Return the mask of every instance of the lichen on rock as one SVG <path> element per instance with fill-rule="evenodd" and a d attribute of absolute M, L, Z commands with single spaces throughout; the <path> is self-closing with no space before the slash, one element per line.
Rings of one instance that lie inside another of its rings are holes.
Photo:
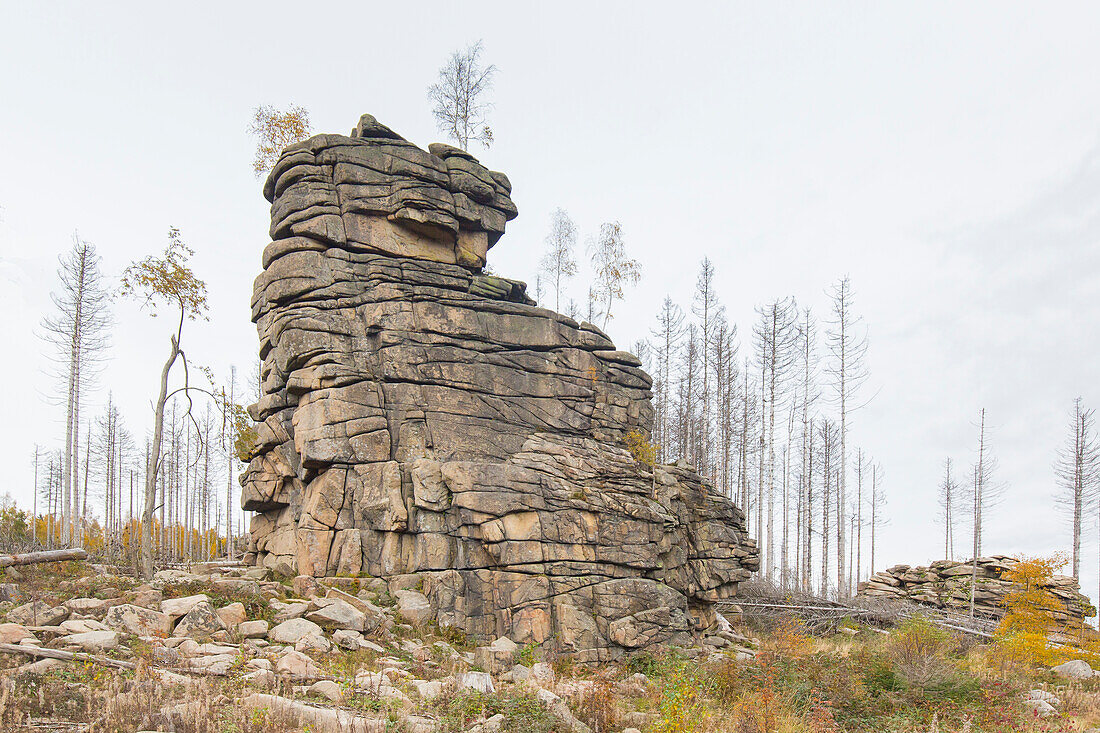
<path fill-rule="evenodd" d="M 467 152 L 434 144 L 425 152 L 365 114 L 350 137 L 321 134 L 286 149 L 264 186 L 271 206 L 271 244 L 266 248 L 252 303 L 260 340 L 262 395 L 249 412 L 259 424 L 255 454 L 242 480 L 242 507 L 257 512 L 251 524 L 250 560 L 281 572 L 318 576 L 416 576 L 415 590 L 428 598 L 434 620 L 486 638 L 508 637 L 519 643 L 547 643 L 582 660 L 613 659 L 632 649 L 679 640 L 716 623 L 711 603 L 730 596 L 758 565 L 757 547 L 747 536 L 742 512 L 688 467 L 646 465 L 627 451 L 626 435 L 645 432 L 652 413 L 649 376 L 597 328 L 535 305 L 520 282 L 483 273 L 487 254 L 516 213 L 507 176 L 488 170 Z"/>

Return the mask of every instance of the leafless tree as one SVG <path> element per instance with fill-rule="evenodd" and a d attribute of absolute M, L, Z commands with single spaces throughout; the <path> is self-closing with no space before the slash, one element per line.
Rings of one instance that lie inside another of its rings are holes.
<path fill-rule="evenodd" d="M 558 207 L 551 215 L 550 231 L 545 240 L 546 250 L 540 264 L 541 271 L 547 275 L 555 290 L 555 311 L 560 311 L 561 293 L 563 282 L 576 274 L 577 268 L 574 252 L 577 236 L 577 227 L 564 209 Z"/>
<path fill-rule="evenodd" d="M 832 520 L 837 519 L 833 511 L 833 504 L 837 489 L 838 471 L 836 466 L 839 440 L 838 436 L 839 430 L 834 422 L 821 417 L 819 433 L 819 461 L 822 491 L 821 500 L 822 523 L 821 536 L 821 570 L 820 593 L 824 596 L 828 596 L 830 569 L 829 565 L 830 555 L 830 540 L 832 532 Z"/>
<path fill-rule="evenodd" d="M 972 470 L 971 503 L 973 562 L 970 598 L 970 617 L 974 616 L 975 593 L 977 582 L 977 559 L 981 557 L 984 522 L 990 509 L 998 503 L 1003 494 L 1004 487 L 995 481 L 996 459 L 990 454 L 986 428 L 986 412 L 984 408 L 980 409 L 978 454 Z"/>
<path fill-rule="evenodd" d="M 63 389 L 66 412 L 66 423 L 61 477 L 62 487 L 62 542 L 78 541 L 76 529 L 80 505 L 79 477 L 80 419 L 82 402 L 108 346 L 108 330 L 110 326 L 109 298 L 100 269 L 100 259 L 93 245 L 74 234 L 72 246 L 67 253 L 59 258 L 58 276 L 61 287 L 51 294 L 55 313 L 43 320 L 40 334 L 52 349 L 51 357 L 55 366 L 54 375 Z"/>
<path fill-rule="evenodd" d="M 944 462 L 944 476 L 939 486 L 939 503 L 942 513 L 941 518 L 944 528 L 944 559 L 952 559 L 954 555 L 954 529 L 957 519 L 959 496 L 959 486 L 951 475 L 952 461 L 949 456 Z"/>
<path fill-rule="evenodd" d="M 886 499 L 883 483 L 883 470 L 881 464 L 873 463 L 871 469 L 872 486 L 871 493 L 870 521 L 871 535 L 871 545 L 869 573 L 874 574 L 877 562 L 875 558 L 877 543 L 876 529 L 887 523 L 883 515 Z"/>
<path fill-rule="evenodd" d="M 1057 504 L 1069 517 L 1072 534 L 1072 576 L 1079 581 L 1080 573 L 1082 522 L 1086 513 L 1090 513 L 1097 504 L 1097 492 L 1100 487 L 1100 454 L 1093 431 L 1093 411 L 1082 408 L 1082 401 L 1079 396 L 1075 401 L 1070 436 L 1065 446 L 1059 451 L 1055 465 L 1055 472 L 1059 482 L 1059 491 L 1056 497 Z"/>
<path fill-rule="evenodd" d="M 714 264 L 705 256 L 700 264 L 692 306 L 692 311 L 698 320 L 703 347 L 700 352 L 702 370 L 699 397 L 700 410 L 699 415 L 701 438 L 698 442 L 699 450 L 697 464 L 704 475 L 713 475 L 712 405 L 711 344 L 715 331 L 717 320 L 723 316 L 724 307 L 718 303 Z"/>
<path fill-rule="evenodd" d="M 817 326 L 809 308 L 803 310 L 797 326 L 796 341 L 796 370 L 798 381 L 795 410 L 800 424 L 800 465 L 798 487 L 797 515 L 799 554 L 799 563 L 804 570 L 800 575 L 803 592 L 809 592 L 813 518 L 812 504 L 813 460 L 813 411 L 819 395 L 817 383 L 818 360 L 817 353 Z"/>
<path fill-rule="evenodd" d="M 850 589 L 844 588 L 845 520 L 843 515 L 847 497 L 847 437 L 850 426 L 850 413 L 861 406 L 855 403 L 856 395 L 868 376 L 865 361 L 868 343 L 866 329 L 861 326 L 861 318 L 853 312 L 853 295 L 849 279 L 846 275 L 834 285 L 831 292 L 832 312 L 827 333 L 827 341 L 832 357 L 826 370 L 831 379 L 834 400 L 838 410 L 840 444 L 838 462 L 839 481 L 836 488 L 838 513 L 837 529 L 838 549 L 838 593 L 845 595 L 850 594 Z"/>
<path fill-rule="evenodd" d="M 658 313 L 657 326 L 651 330 L 656 363 L 655 398 L 655 441 L 658 445 L 659 455 L 662 461 L 670 460 L 672 433 L 672 407 L 671 402 L 675 373 L 683 330 L 684 315 L 681 309 L 674 303 L 670 297 L 666 296 Z"/>
<path fill-rule="evenodd" d="M 677 396 L 675 430 L 675 438 L 680 456 L 692 462 L 697 459 L 698 419 L 697 402 L 700 344 L 696 324 L 689 324 L 686 330 L 686 336 L 679 366 L 680 377 L 677 382 Z"/>
<path fill-rule="evenodd" d="M 588 243 L 596 279 L 595 296 L 604 302 L 602 313 L 605 329 L 612 316 L 612 306 L 615 300 L 621 300 L 624 296 L 623 286 L 627 284 L 634 285 L 641 277 L 641 266 L 639 262 L 627 256 L 623 231 L 618 221 L 601 224 L 599 234 Z"/>
<path fill-rule="evenodd" d="M 439 130 L 445 133 L 464 150 L 468 150 L 471 142 L 480 142 L 487 148 L 493 143 L 493 133 L 485 118 L 493 105 L 486 100 L 497 68 L 493 65 L 483 66 L 481 62 L 482 44 L 480 40 L 463 51 L 454 51 L 445 66 L 440 69 L 437 82 L 428 88 L 428 97 L 434 105 L 432 110 Z"/>
<path fill-rule="evenodd" d="M 864 499 L 863 491 L 865 474 L 870 468 L 861 448 L 857 448 L 856 455 L 856 484 L 857 490 L 853 507 L 856 515 L 852 519 L 852 525 L 855 529 L 855 559 L 854 578 L 857 583 L 861 581 L 862 536 L 862 529 L 864 525 L 863 512 Z M 853 587 L 849 583 L 850 590 Z"/>
<path fill-rule="evenodd" d="M 761 416 L 764 453 L 764 475 L 761 481 L 759 501 L 767 505 L 766 541 L 761 543 L 766 558 L 765 577 L 772 581 L 775 561 L 775 529 L 774 525 L 776 486 L 776 444 L 775 429 L 777 408 L 787 402 L 787 390 L 797 354 L 797 331 L 796 324 L 799 312 L 793 298 L 781 298 L 757 309 L 758 321 L 754 328 L 754 343 L 757 365 L 760 370 L 763 408 Z"/>
<path fill-rule="evenodd" d="M 714 425 L 715 447 L 713 477 L 718 488 L 727 496 L 733 498 L 734 446 L 738 432 L 740 377 L 740 363 L 736 325 L 728 322 L 721 312 L 715 320 L 708 347 L 710 368 L 714 387 Z"/>

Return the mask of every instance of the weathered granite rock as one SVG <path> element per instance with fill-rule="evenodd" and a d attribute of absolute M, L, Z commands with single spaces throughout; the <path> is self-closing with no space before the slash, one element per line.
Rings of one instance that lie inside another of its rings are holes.
<path fill-rule="evenodd" d="M 975 562 L 969 561 L 938 560 L 926 566 L 898 565 L 871 575 L 868 580 L 859 584 L 858 591 L 859 596 L 909 600 L 926 605 L 956 610 L 969 610 L 970 590 L 975 570 Z M 1009 593 L 1020 590 L 1021 586 L 1002 578 L 1003 573 L 1017 563 L 1017 559 L 1003 555 L 978 558 L 976 564 L 975 611 L 984 616 L 999 619 L 1006 613 L 1005 598 Z M 1061 624 L 1081 625 L 1095 612 L 1088 598 L 1081 594 L 1078 583 L 1070 576 L 1055 575 L 1044 588 L 1055 601 L 1050 610 L 1055 620 Z"/>
<path fill-rule="evenodd" d="M 484 274 L 485 257 L 516 213 L 507 176 L 488 170 L 467 153 L 447 146 L 417 147 L 365 114 L 351 136 L 319 135 L 286 149 L 265 184 L 273 224 L 251 305 L 260 337 L 262 396 L 249 410 L 259 429 L 254 456 L 242 480 L 242 507 L 257 512 L 251 523 L 251 560 L 283 575 L 408 577 L 430 603 L 428 618 L 486 638 L 508 637 L 519 643 L 547 643 L 582 660 L 613 659 L 630 649 L 688 638 L 689 632 L 714 626 L 713 602 L 731 596 L 758 566 L 757 549 L 746 534 L 742 512 L 688 468 L 640 464 L 624 447 L 629 431 L 645 432 L 652 418 L 651 381 L 634 355 L 618 351 L 599 328 L 535 306 L 520 282 Z"/>
<path fill-rule="evenodd" d="M 164 636 L 170 633 L 172 629 L 172 618 L 166 614 L 130 604 L 123 604 L 109 608 L 104 622 L 109 628 L 138 636 Z"/>

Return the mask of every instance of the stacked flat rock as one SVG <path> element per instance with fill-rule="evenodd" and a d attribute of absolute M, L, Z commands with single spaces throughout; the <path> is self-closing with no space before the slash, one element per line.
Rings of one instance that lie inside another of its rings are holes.
<path fill-rule="evenodd" d="M 598 328 L 535 306 L 522 283 L 483 273 L 486 255 L 516 213 L 507 176 L 488 170 L 466 152 L 440 144 L 423 151 L 365 114 L 350 137 L 322 134 L 286 149 L 264 186 L 272 211 L 271 237 L 252 299 L 262 362 L 262 397 L 250 410 L 260 436 L 243 481 L 242 507 L 257 512 L 251 524 L 251 560 L 285 574 L 398 578 L 425 593 L 437 622 L 486 638 L 508 637 L 519 643 L 549 643 L 581 660 L 617 659 L 625 650 L 678 641 L 716 624 L 713 602 L 731 596 L 759 565 L 756 544 L 747 537 L 742 512 L 685 465 L 649 467 L 633 459 L 623 440 L 632 429 L 644 432 L 651 419 L 651 381 L 635 356 L 618 350 Z"/>
<path fill-rule="evenodd" d="M 941 560 L 926 566 L 898 565 L 872 575 L 868 580 L 859 585 L 858 596 L 906 599 L 939 608 L 969 611 L 971 585 L 974 572 L 974 562 Z M 1005 615 L 1005 599 L 1008 594 L 1021 589 L 1020 585 L 1002 578 L 1003 573 L 1017 563 L 1017 559 L 1002 554 L 977 559 L 977 580 L 975 592 L 975 610 L 982 615 L 999 619 Z M 1056 607 L 1051 609 L 1055 617 L 1062 622 L 1081 622 L 1092 609 L 1089 599 L 1080 593 L 1078 584 L 1072 577 L 1055 575 L 1044 589 L 1049 591 L 1057 601 Z"/>

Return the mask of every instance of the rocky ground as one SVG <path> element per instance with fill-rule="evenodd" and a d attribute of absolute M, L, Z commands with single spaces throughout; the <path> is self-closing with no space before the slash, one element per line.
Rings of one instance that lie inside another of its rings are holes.
<path fill-rule="evenodd" d="M 63 579 L 44 570 L 29 571 L 29 582 L 4 584 L 4 623 L 0 623 L 0 643 L 77 655 L 66 661 L 12 652 L 2 656 L 7 666 L 3 721 L 18 730 L 47 729 L 65 719 L 77 730 L 247 730 L 250 721 L 264 730 L 411 731 L 591 730 L 573 711 L 591 698 L 647 699 L 652 689 L 646 675 L 626 672 L 599 681 L 562 675 L 569 662 L 544 658 L 539 647 L 520 647 L 505 637 L 481 645 L 435 624 L 428 600 L 418 589 L 379 579 L 335 578 L 320 580 L 304 576 L 280 584 L 264 569 L 216 566 L 161 571 L 146 585 L 104 567 L 72 563 Z M 719 657 L 723 647 L 744 658 L 752 656 L 751 641 L 730 630 L 683 654 L 690 658 Z M 645 703 L 620 711 L 616 702 L 616 730 L 648 729 L 656 718 Z"/>
<path fill-rule="evenodd" d="M 734 731 L 747 733 L 849 731 L 1083 731 L 1100 723 L 1100 683 L 1087 663 L 1077 662 L 1051 670 L 1033 670 L 996 662 L 989 650 L 914 627 L 886 635 L 847 624 L 829 638 L 811 638 L 793 622 L 764 629 L 735 626 L 686 648 L 634 655 L 617 664 L 579 665 L 540 646 L 519 646 L 507 638 L 477 641 L 435 624 L 427 598 L 416 588 L 375 578 L 297 578 L 278 583 L 263 569 L 211 565 L 162 571 L 148 584 L 102 566 L 74 563 L 31 568 L 1 587 L 0 653 L 0 729 L 7 731 L 175 731 L 189 733 L 275 731 L 537 732 Z"/>

